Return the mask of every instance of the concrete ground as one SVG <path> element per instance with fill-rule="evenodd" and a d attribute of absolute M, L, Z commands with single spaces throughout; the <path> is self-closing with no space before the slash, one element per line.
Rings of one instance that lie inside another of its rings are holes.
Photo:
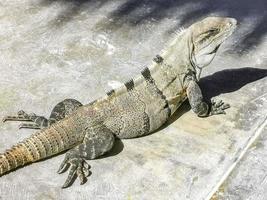
<path fill-rule="evenodd" d="M 87 183 L 81 187 L 77 181 L 69 188 L 62 191 L 61 187 L 68 174 L 57 175 L 56 171 L 65 155 L 60 155 L 19 169 L 0 178 L 0 199 L 132 199 L 163 199 L 224 199 L 237 200 L 242 199 L 264 200 L 267 189 L 266 169 L 267 127 L 267 3 L 263 0 L 235 0 L 204 0 L 200 1 L 188 0 L 158 0 L 152 1 L 124 0 L 1 0 L 0 8 L 0 116 L 13 114 L 22 109 L 26 111 L 48 116 L 54 105 L 65 98 L 75 98 L 83 103 L 87 103 L 101 96 L 104 92 L 138 74 L 164 46 L 174 31 L 206 16 L 214 15 L 235 17 L 240 23 L 236 32 L 220 49 L 217 56 L 210 66 L 205 70 L 200 83 L 204 94 L 208 98 L 215 97 L 231 104 L 231 108 L 227 110 L 227 114 L 203 119 L 195 116 L 186 102 L 162 129 L 151 135 L 137 139 L 118 141 L 111 153 L 100 159 L 89 161 L 92 173 Z M 18 123 L 0 123 L 0 151 L 3 151 L 22 139 L 31 135 L 34 130 L 17 130 Z"/>

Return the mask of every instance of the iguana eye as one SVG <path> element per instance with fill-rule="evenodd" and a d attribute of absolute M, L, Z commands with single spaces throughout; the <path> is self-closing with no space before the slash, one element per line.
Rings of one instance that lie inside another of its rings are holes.
<path fill-rule="evenodd" d="M 217 35 L 220 31 L 218 28 L 212 28 L 205 32 L 200 35 L 200 39 L 199 39 L 198 43 L 200 43 L 200 44 L 205 42 L 207 40 L 213 36 Z"/>
<path fill-rule="evenodd" d="M 207 32 L 212 35 L 217 35 L 215 34 L 219 33 L 219 29 L 218 28 L 215 28 L 211 29 Z"/>

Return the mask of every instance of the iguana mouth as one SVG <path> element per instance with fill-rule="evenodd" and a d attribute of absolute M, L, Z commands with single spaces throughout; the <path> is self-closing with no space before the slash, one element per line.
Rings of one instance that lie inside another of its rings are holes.
<path fill-rule="evenodd" d="M 216 53 L 219 48 L 221 44 L 217 45 L 210 53 L 207 53 L 210 55 Z"/>

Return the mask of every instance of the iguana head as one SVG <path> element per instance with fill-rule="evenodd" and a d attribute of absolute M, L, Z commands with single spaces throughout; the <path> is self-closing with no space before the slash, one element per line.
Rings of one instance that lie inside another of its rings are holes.
<path fill-rule="evenodd" d="M 189 27 L 190 31 L 190 37 L 189 41 L 191 48 L 190 57 L 191 64 L 195 67 L 202 68 L 208 65 L 213 59 L 217 51 L 220 46 L 226 39 L 226 38 L 230 36 L 236 27 L 237 21 L 233 18 L 212 17 L 208 17 L 194 24 Z"/>

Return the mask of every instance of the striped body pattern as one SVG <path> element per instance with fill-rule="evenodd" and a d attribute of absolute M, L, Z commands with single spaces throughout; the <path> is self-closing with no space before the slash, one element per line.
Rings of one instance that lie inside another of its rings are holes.
<path fill-rule="evenodd" d="M 201 90 L 198 85 L 197 73 L 212 61 L 221 43 L 235 30 L 236 20 L 231 18 L 210 17 L 192 25 L 188 28 L 176 34 L 164 51 L 155 57 L 150 65 L 142 70 L 136 77 L 128 81 L 119 88 L 109 91 L 105 96 L 86 105 L 82 105 L 79 101 L 72 99 L 66 99 L 55 106 L 49 118 L 37 115 L 33 113 L 29 114 L 23 111 L 19 111 L 17 116 L 6 116 L 2 121 L 20 121 L 28 123 L 23 123 L 18 127 L 23 128 L 40 129 L 35 134 L 14 146 L 0 155 L 0 176 L 9 172 L 19 167 L 54 155 L 67 150 L 66 156 L 59 168 L 58 173 L 64 173 L 69 166 L 69 174 L 63 188 L 70 186 L 76 175 L 79 177 L 81 185 L 86 182 L 86 178 L 89 174 L 89 166 L 85 160 L 95 159 L 109 151 L 114 145 L 115 138 L 131 138 L 143 136 L 153 132 L 163 125 L 187 98 L 194 112 L 200 117 L 205 117 L 216 114 L 223 114 L 229 105 L 222 102 L 213 102 L 209 104 L 203 100 Z"/>
<path fill-rule="evenodd" d="M 53 124 L 48 128 L 44 129 L 41 131 L 37 132 L 30 137 L 21 142 L 16 145 L 14 145 L 11 149 L 6 151 L 5 153 L 0 155 L 0 174 L 4 174 L 4 173 L 23 165 L 37 161 L 46 158 L 63 151 L 72 147 L 78 144 L 83 139 L 82 135 L 76 134 L 75 133 L 80 130 L 77 123 L 72 120 L 74 119 L 70 118 L 55 124 Z"/>
<path fill-rule="evenodd" d="M 154 131 L 160 127 L 174 112 L 179 105 L 186 99 L 186 94 L 182 92 L 186 89 L 181 80 L 184 77 L 179 77 L 171 66 L 164 65 L 163 63 L 156 63 L 150 68 L 148 67 L 143 70 L 139 76 L 126 82 L 123 86 L 107 93 L 107 97 L 99 100 L 96 104 L 100 109 L 105 108 L 105 115 L 104 125 L 115 133 L 118 138 L 130 138 L 145 135 Z M 175 106 L 171 100 L 176 98 Z"/>

